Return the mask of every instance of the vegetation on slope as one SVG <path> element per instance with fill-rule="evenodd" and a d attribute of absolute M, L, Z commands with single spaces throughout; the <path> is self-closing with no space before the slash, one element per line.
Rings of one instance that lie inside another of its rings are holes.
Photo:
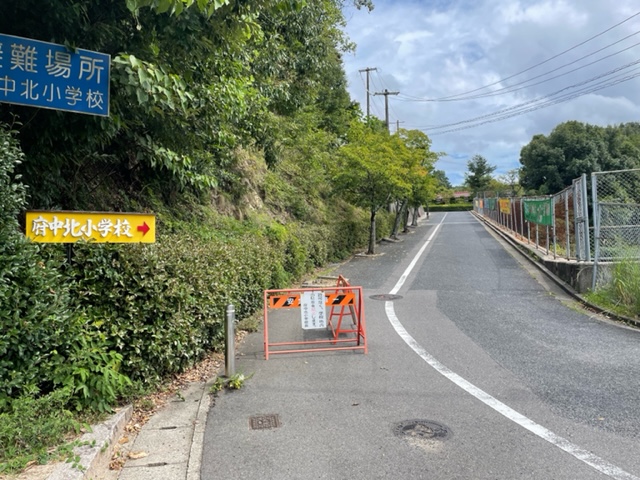
<path fill-rule="evenodd" d="M 125 392 L 138 391 L 187 368 L 221 343 L 225 305 L 233 302 L 240 318 L 258 310 L 265 288 L 284 287 L 316 267 L 345 258 L 359 248 L 391 231 L 393 219 L 381 202 L 376 202 L 377 222 L 372 227 L 370 207 L 353 194 L 366 184 L 360 177 L 344 178 L 345 162 L 357 160 L 359 168 L 370 168 L 376 151 L 384 145 L 391 185 L 384 192 L 384 201 L 419 205 L 431 190 L 430 173 L 436 157 L 429 150 L 429 138 L 415 131 L 392 136 L 373 119 L 363 119 L 359 107 L 349 100 L 340 55 L 352 47 L 342 32 L 342 0 L 227 0 L 221 1 L 163 0 L 26 0 L 8 5 L 0 19 L 0 32 L 111 54 L 110 116 L 104 118 L 0 103 L 0 349 L 0 472 L 18 469 L 32 459 L 46 460 L 49 443 L 56 443 L 77 426 L 67 412 L 108 411 Z M 157 243 L 150 245 L 75 243 L 70 256 L 62 245 L 40 245 L 26 241 L 19 224 L 26 209 L 154 212 L 157 217 Z M 18 420 L 38 412 L 54 422 L 47 439 Z M 356 6 L 372 7 L 367 0 L 354 0 Z"/>

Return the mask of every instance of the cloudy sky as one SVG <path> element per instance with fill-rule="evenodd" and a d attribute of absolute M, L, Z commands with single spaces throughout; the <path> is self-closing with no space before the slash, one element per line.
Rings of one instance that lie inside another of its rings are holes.
<path fill-rule="evenodd" d="M 345 54 L 344 61 L 351 96 L 366 110 L 365 68 L 378 68 L 370 73 L 370 92 L 397 91 L 398 95 L 388 96 L 392 132 L 400 121 L 400 128 L 419 129 L 431 136 L 433 150 L 447 153 L 436 164 L 455 186 L 463 182 L 468 160 L 478 153 L 498 168 L 493 175 L 498 176 L 518 167 L 520 150 L 537 133 L 548 135 L 557 124 L 571 120 L 603 125 L 640 120 L 640 3 L 636 0 L 374 0 L 375 9 L 371 12 L 348 7 L 344 11 L 347 22 L 346 31 L 357 47 L 355 54 Z M 371 114 L 384 120 L 384 95 L 371 95 Z"/>

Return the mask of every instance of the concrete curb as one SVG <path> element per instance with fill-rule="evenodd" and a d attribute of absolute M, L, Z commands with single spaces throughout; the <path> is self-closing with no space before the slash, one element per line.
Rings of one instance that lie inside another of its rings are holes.
<path fill-rule="evenodd" d="M 108 469 L 115 445 L 123 433 L 124 429 L 132 415 L 133 407 L 130 405 L 125 407 L 105 422 L 92 426 L 92 432 L 86 433 L 79 440 L 82 444 L 74 449 L 74 454 L 80 458 L 74 466 L 70 463 L 64 463 L 57 466 L 53 473 L 48 476 L 46 480 L 89 480 L 99 478 L 100 472 Z"/>
<path fill-rule="evenodd" d="M 202 461 L 204 436 L 205 432 L 207 417 L 212 404 L 212 397 L 209 393 L 211 388 L 218 376 L 216 375 L 205 384 L 202 392 L 202 396 L 199 404 L 195 423 L 187 468 L 186 480 L 200 480 L 200 474 Z"/>

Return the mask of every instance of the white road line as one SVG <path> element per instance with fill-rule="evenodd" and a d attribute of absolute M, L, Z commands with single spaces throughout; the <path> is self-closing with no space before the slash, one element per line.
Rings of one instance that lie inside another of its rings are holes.
<path fill-rule="evenodd" d="M 406 280 L 406 279 L 429 244 L 434 237 L 446 218 L 447 214 L 445 213 L 439 224 L 435 226 L 434 230 L 423 246 L 421 248 L 405 271 L 398 281 L 394 287 L 390 292 L 390 294 L 396 294 L 400 289 Z"/>
<path fill-rule="evenodd" d="M 617 480 L 640 480 L 640 478 L 612 464 L 590 452 L 557 435 L 548 429 L 516 411 L 466 380 L 448 368 L 431 355 L 408 333 L 395 314 L 393 302 L 387 301 L 385 305 L 385 312 L 390 322 L 398 334 L 410 348 L 435 370 L 461 388 L 500 414 L 534 434 L 573 456 L 598 471 Z M 446 214 L 435 228 L 433 232 L 411 262 L 390 293 L 395 294 L 399 291 L 428 245 L 432 240 L 446 218 Z"/>

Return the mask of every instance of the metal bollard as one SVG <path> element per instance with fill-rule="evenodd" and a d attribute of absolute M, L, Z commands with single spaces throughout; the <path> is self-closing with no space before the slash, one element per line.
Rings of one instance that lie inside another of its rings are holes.
<path fill-rule="evenodd" d="M 225 327 L 225 374 L 228 379 L 235 374 L 235 307 L 231 304 L 227 306 L 227 317 Z"/>

